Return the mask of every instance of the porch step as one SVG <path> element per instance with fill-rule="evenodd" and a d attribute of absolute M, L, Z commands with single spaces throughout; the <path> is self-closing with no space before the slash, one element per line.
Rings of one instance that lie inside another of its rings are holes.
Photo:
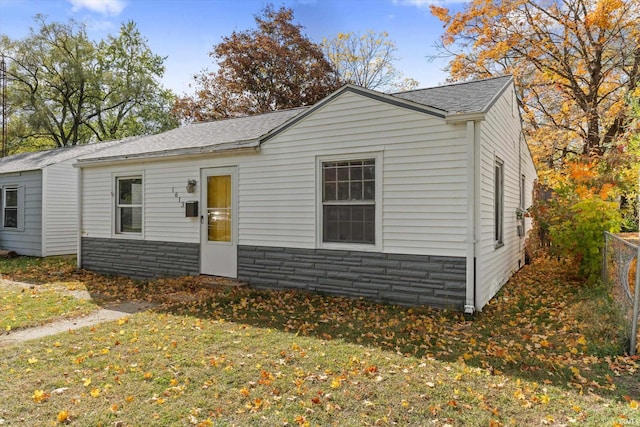
<path fill-rule="evenodd" d="M 237 281 L 238 280 L 222 277 L 215 276 L 199 275 L 198 280 L 201 284 L 209 286 L 218 286 L 227 287 L 240 288 L 247 287 L 248 283 Z"/>

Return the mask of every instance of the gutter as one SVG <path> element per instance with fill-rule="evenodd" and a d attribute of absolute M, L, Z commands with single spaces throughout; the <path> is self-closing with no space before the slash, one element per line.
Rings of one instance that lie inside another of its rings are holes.
<path fill-rule="evenodd" d="M 88 166 L 98 165 L 102 166 L 126 162 L 152 161 L 165 160 L 169 158 L 172 160 L 193 157 L 200 157 L 203 155 L 250 152 L 254 152 L 261 151 L 257 141 L 251 141 L 250 145 L 246 143 L 220 144 L 194 148 L 188 148 L 169 150 L 164 150 L 155 152 L 134 154 L 119 155 L 107 157 L 84 159 L 78 160 L 73 167 L 82 168 Z"/>

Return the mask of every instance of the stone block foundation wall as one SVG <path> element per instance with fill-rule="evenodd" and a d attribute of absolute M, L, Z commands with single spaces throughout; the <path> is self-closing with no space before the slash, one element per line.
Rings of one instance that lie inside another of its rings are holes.
<path fill-rule="evenodd" d="M 378 301 L 409 305 L 426 305 L 441 308 L 463 310 L 466 293 L 466 259 L 459 257 L 427 256 L 316 249 L 305 249 L 253 246 L 238 246 L 238 279 L 258 288 L 271 289 L 299 289 L 341 296 L 362 297 Z"/>
<path fill-rule="evenodd" d="M 441 308 L 463 310 L 466 292 L 466 260 L 460 257 L 431 256 L 317 249 L 305 249 L 240 245 L 238 249 L 238 280 L 263 289 L 297 289 L 341 296 L 361 297 L 377 301 L 408 305 L 425 305 Z M 200 244 L 83 237 L 81 258 L 82 268 L 102 273 L 126 276 L 139 279 L 200 274 Z"/>
<path fill-rule="evenodd" d="M 126 239 L 115 239 L 82 237 L 81 267 L 90 270 L 102 273 L 125 276 L 137 279 L 143 279 L 200 274 L 200 245 L 191 243 L 153 241 Z"/>

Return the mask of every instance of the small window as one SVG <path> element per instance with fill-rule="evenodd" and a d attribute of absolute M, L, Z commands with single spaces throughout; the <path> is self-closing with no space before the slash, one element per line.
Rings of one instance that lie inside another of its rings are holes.
<path fill-rule="evenodd" d="M 116 233 L 142 233 L 142 203 L 143 198 L 142 187 L 142 176 L 135 176 L 133 177 L 116 177 Z"/>
<path fill-rule="evenodd" d="M 376 211 L 375 200 L 376 196 L 375 167 L 375 159 L 365 159 L 363 160 L 333 161 L 322 163 L 322 242 L 331 242 L 366 244 L 375 244 L 376 238 Z"/>
<path fill-rule="evenodd" d="M 494 238 L 496 246 L 500 246 L 503 244 L 504 222 L 504 163 L 497 157 L 495 162 L 494 191 Z"/>
<path fill-rule="evenodd" d="M 11 228 L 18 229 L 18 188 L 5 188 L 3 194 L 3 228 Z"/>

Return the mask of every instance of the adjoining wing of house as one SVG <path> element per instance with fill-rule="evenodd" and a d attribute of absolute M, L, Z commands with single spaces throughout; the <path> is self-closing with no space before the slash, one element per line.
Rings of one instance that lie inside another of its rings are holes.
<path fill-rule="evenodd" d="M 118 141 L 106 142 L 34 152 L 23 153 L 0 158 L 0 248 L 14 251 L 21 255 L 40 256 L 75 254 L 78 246 L 77 197 L 77 170 L 72 166 L 78 156 L 90 154 L 120 142 Z"/>
<path fill-rule="evenodd" d="M 467 311 L 480 310 L 524 261 L 524 236 L 529 225 L 520 213 L 531 203 L 531 189 L 537 174 L 524 138 L 512 78 L 508 76 L 387 95 L 348 84 L 313 106 L 258 115 L 190 125 L 157 135 L 143 137 L 79 158 L 81 203 L 79 266 L 89 269 L 139 278 L 174 275 L 213 275 L 235 278 L 260 288 L 292 288 L 406 304 L 421 304 Z"/>

